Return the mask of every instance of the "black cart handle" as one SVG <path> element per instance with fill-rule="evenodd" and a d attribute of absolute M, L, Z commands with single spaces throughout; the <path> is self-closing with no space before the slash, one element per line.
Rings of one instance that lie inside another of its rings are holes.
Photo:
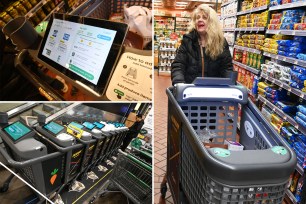
<path fill-rule="evenodd" d="M 11 166 L 15 168 L 24 168 L 26 167 L 40 162 L 43 161 L 54 158 L 55 157 L 62 155 L 63 154 L 59 152 L 55 152 L 41 157 L 31 159 L 24 161 L 15 161 L 0 144 L 0 152 L 7 161 L 9 164 Z"/>

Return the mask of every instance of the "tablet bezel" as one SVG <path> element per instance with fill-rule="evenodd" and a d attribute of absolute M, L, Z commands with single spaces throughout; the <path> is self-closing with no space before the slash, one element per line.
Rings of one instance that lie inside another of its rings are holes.
<path fill-rule="evenodd" d="M 21 121 L 17 121 L 15 122 L 14 122 L 2 128 L 3 131 L 14 144 L 15 144 L 21 140 L 25 138 L 30 134 L 35 131 L 27 125 L 25 124 Z M 14 140 L 11 136 L 5 129 L 14 124 L 16 123 L 20 123 L 30 130 L 30 131 L 25 134 L 17 139 L 18 140 Z"/>
<path fill-rule="evenodd" d="M 64 75 L 77 83 L 80 82 L 88 87 L 97 93 L 102 95 L 105 91 L 107 87 L 106 87 L 112 74 L 114 68 L 121 53 L 124 41 L 128 31 L 128 25 L 124 23 L 115 22 L 101 19 L 97 19 L 85 17 L 69 15 L 67 14 L 53 13 L 50 19 L 43 39 L 38 52 L 38 58 L 45 63 L 60 72 Z M 88 25 L 116 31 L 116 34 L 112 45 L 99 78 L 96 85 L 59 64 L 47 57 L 42 54 L 50 31 L 54 18 L 56 19 Z"/>
<path fill-rule="evenodd" d="M 52 135 L 55 136 L 62 132 L 64 129 L 65 131 L 65 126 L 59 124 L 53 121 L 50 121 L 50 122 L 42 126 L 43 129 Z M 64 128 L 60 131 L 58 131 L 60 132 L 56 134 L 51 131 L 45 127 L 47 125 L 51 123 L 51 122 L 55 123 L 60 126 Z"/>

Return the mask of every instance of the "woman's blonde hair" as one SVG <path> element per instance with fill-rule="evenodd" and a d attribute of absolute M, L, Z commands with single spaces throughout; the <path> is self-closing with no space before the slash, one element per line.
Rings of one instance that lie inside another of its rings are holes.
<path fill-rule="evenodd" d="M 200 4 L 192 13 L 192 19 L 189 26 L 188 31 L 190 32 L 197 28 L 195 24 L 196 22 L 197 15 L 203 13 L 208 17 L 207 21 L 206 38 L 206 42 L 205 53 L 213 59 L 215 59 L 223 52 L 224 40 L 224 36 L 222 30 L 221 24 L 219 20 L 216 12 L 206 4 Z"/>

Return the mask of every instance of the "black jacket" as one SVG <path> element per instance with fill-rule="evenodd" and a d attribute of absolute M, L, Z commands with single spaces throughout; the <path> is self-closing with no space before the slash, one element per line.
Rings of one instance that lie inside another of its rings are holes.
<path fill-rule="evenodd" d="M 200 47 L 198 41 L 198 36 L 195 30 L 183 36 L 183 39 L 173 63 L 172 64 L 171 77 L 173 85 L 177 83 L 192 83 L 196 77 L 201 77 L 202 73 L 202 67 Z M 232 71 L 232 58 L 230 53 L 228 44 L 226 40 L 225 40 L 223 53 L 218 56 L 216 60 L 212 60 L 209 56 L 206 55 L 204 49 L 204 76 L 209 77 L 225 77 L 226 71 Z"/>
<path fill-rule="evenodd" d="M 128 136 L 131 138 L 136 138 L 141 129 L 144 124 L 144 121 L 142 120 L 138 122 L 137 120 L 129 129 Z"/>

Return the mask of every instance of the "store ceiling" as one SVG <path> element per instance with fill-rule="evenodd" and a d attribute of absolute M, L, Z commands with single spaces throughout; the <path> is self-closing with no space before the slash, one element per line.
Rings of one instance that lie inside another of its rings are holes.
<path fill-rule="evenodd" d="M 172 9 L 179 10 L 177 9 L 184 10 L 193 10 L 196 6 L 204 3 L 209 5 L 214 8 L 215 8 L 216 2 L 216 0 L 153 0 L 154 2 L 154 8 L 159 8 Z M 221 0 L 218 0 L 218 6 L 219 8 L 221 4 Z"/>

